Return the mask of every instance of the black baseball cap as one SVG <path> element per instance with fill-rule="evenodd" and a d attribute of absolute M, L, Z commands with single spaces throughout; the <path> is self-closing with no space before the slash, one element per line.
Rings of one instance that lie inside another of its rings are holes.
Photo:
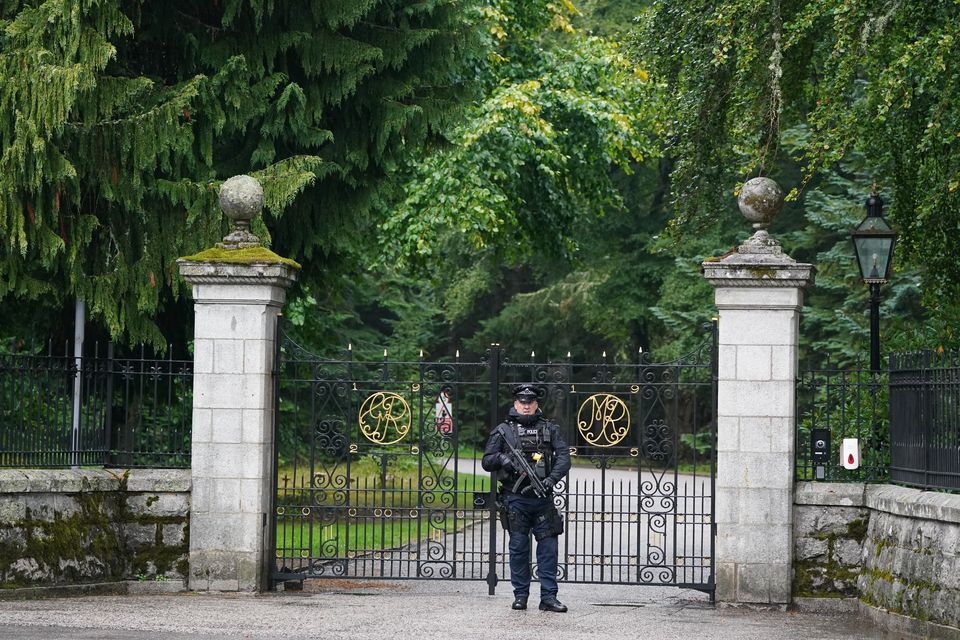
<path fill-rule="evenodd" d="M 535 400 L 539 398 L 541 394 L 540 389 L 531 383 L 523 383 L 516 385 L 513 389 L 513 393 L 514 397 L 520 400 Z"/>

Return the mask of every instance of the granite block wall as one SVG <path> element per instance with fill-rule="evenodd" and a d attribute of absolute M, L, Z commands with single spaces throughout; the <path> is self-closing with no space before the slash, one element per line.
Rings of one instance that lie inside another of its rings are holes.
<path fill-rule="evenodd" d="M 190 471 L 186 470 L 76 470 L 0 469 L 0 588 L 8 589 L 134 580 L 183 580 L 187 573 L 189 552 Z"/>
<path fill-rule="evenodd" d="M 960 495 L 926 491 L 891 485 L 866 485 L 858 483 L 823 483 L 797 482 L 795 494 L 793 541 L 794 555 L 792 597 L 840 598 L 854 597 L 868 607 L 947 628 L 960 628 Z"/>

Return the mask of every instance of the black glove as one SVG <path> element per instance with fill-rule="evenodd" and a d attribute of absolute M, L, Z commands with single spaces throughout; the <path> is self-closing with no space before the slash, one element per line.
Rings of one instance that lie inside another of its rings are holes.
<path fill-rule="evenodd" d="M 520 490 L 520 495 L 527 497 L 531 497 L 535 496 L 535 492 L 532 485 L 527 484 Z"/>
<path fill-rule="evenodd" d="M 500 463 L 500 470 L 506 473 L 510 473 L 516 470 L 515 469 L 509 456 L 503 453 L 500 453 L 498 458 Z"/>

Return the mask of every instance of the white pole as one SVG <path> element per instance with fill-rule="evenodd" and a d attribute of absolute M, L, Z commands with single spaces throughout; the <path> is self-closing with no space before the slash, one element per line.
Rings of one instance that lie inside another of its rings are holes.
<path fill-rule="evenodd" d="M 80 444 L 80 423 L 82 356 L 85 331 L 85 303 L 83 299 L 77 298 L 75 304 L 75 321 L 74 344 L 75 371 L 72 418 L 72 436 L 71 440 L 72 460 L 73 469 L 79 468 Z"/>

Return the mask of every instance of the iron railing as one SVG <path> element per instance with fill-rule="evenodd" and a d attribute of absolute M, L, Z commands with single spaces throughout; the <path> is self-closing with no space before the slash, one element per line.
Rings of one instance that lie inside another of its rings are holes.
<path fill-rule="evenodd" d="M 58 354 L 51 342 L 45 349 L 0 355 L 0 467 L 60 467 L 83 466 L 187 468 L 190 464 L 190 433 L 192 406 L 192 360 L 175 357 L 173 347 L 169 348 L 166 357 L 159 357 L 142 347 L 135 353 L 119 352 L 112 343 L 105 346 L 95 344 L 91 354 L 75 359 L 67 344 Z M 75 380 L 80 376 L 79 394 L 75 394 Z"/>
<path fill-rule="evenodd" d="M 890 387 L 891 481 L 924 489 L 960 491 L 960 351 L 927 351 L 893 354 L 890 361 Z"/>
<path fill-rule="evenodd" d="M 797 438 L 796 449 L 796 476 L 798 480 L 821 480 L 837 482 L 882 482 L 888 480 L 890 459 L 887 373 L 858 369 L 827 369 L 801 370 L 796 387 Z M 840 448 L 843 438 L 858 438 L 861 453 L 859 469 L 845 469 L 840 460 Z M 829 451 L 825 462 L 815 462 L 812 455 L 814 430 L 825 430 L 829 432 Z"/>

